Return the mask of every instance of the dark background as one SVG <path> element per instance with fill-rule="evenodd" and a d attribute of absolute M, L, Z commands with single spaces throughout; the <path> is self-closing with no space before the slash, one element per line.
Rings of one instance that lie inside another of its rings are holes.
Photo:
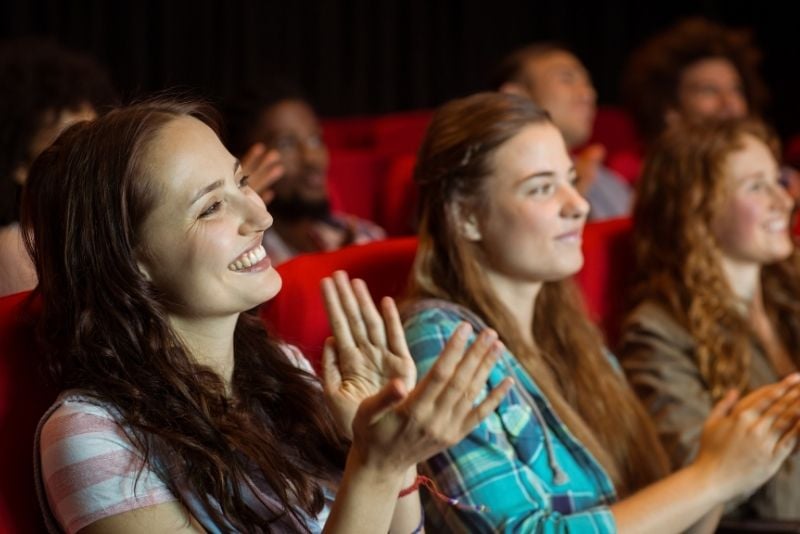
<path fill-rule="evenodd" d="M 466 1 L 407 0 L 298 1 L 272 2 L 267 1 L 99 0 L 6 0 L 0 4 L 0 39 L 31 35 L 49 36 L 72 48 L 91 53 L 108 68 L 118 89 L 126 99 L 175 85 L 213 99 L 226 98 L 242 83 L 254 83 L 267 74 L 277 73 L 301 83 L 323 116 L 342 116 L 434 107 L 446 100 L 481 88 L 494 62 L 515 47 L 535 40 L 556 39 L 572 47 L 592 72 L 602 104 L 618 104 L 619 77 L 630 51 L 648 36 L 685 16 L 699 14 L 729 25 L 750 27 L 764 55 L 762 71 L 773 95 L 768 115 L 784 136 L 800 132 L 800 109 L 794 102 L 800 90 L 798 22 L 791 10 L 792 1 L 674 1 L 662 3 L 614 0 L 585 3 L 551 0 L 512 1 L 502 0 Z"/>

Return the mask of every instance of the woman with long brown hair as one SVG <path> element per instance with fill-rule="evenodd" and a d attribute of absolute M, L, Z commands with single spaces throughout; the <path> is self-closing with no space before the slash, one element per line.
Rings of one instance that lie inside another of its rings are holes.
<path fill-rule="evenodd" d="M 715 507 L 733 496 L 754 489 L 774 471 L 795 446 L 800 429 L 775 416 L 797 408 L 798 401 L 781 395 L 799 381 L 797 375 L 737 402 L 734 394 L 719 402 L 707 419 L 697 460 L 669 477 L 667 459 L 647 417 L 584 311 L 570 277 L 582 266 L 581 235 L 589 206 L 574 188 L 575 172 L 561 136 L 545 114 L 524 98 L 487 92 L 451 102 L 437 111 L 421 148 L 414 177 L 420 187 L 421 217 L 418 253 L 412 275 L 412 296 L 404 324 L 410 349 L 422 377 L 431 370 L 445 341 L 460 321 L 470 321 L 476 330 L 494 328 L 507 348 L 487 379 L 486 391 L 511 375 L 516 383 L 497 409 L 462 441 L 425 463 L 443 492 L 458 500 L 455 506 L 430 506 L 431 524 L 446 524 L 452 531 L 563 532 L 680 532 L 694 525 L 703 530 L 715 527 Z"/>
<path fill-rule="evenodd" d="M 702 422 L 714 405 L 732 388 L 746 392 L 776 382 L 800 369 L 800 302 L 800 258 L 789 235 L 793 203 L 780 183 L 776 141 L 762 123 L 751 119 L 675 126 L 654 145 L 646 161 L 635 208 L 634 225 L 638 280 L 636 304 L 628 319 L 619 353 L 630 381 L 653 416 L 674 468 L 686 464 L 696 454 Z M 742 517 L 800 519 L 800 464 L 793 455 L 759 490 L 730 504 L 739 506 L 731 515 Z"/>
<path fill-rule="evenodd" d="M 324 283 L 336 340 L 326 348 L 325 393 L 297 351 L 269 338 L 257 318 L 245 312 L 274 296 L 282 284 L 261 244 L 264 231 L 273 223 L 261 199 L 248 185 L 239 162 L 221 145 L 210 110 L 199 105 L 162 101 L 122 108 L 69 129 L 34 162 L 24 196 L 23 219 L 28 247 L 36 265 L 42 304 L 41 330 L 50 373 L 64 392 L 43 419 L 37 434 L 37 478 L 43 510 L 51 530 L 84 533 L 190 531 L 227 532 L 373 532 L 422 530 L 418 496 L 402 486 L 415 487 L 416 463 L 460 437 L 499 402 L 503 386 L 476 408 L 459 406 L 452 399 L 473 399 L 496 354 L 489 334 L 462 358 L 464 338 L 455 338 L 444 352 L 436 379 L 415 383 L 415 374 L 394 304 L 386 300 L 381 314 L 375 308 L 363 283 L 350 284 L 342 273 Z"/>

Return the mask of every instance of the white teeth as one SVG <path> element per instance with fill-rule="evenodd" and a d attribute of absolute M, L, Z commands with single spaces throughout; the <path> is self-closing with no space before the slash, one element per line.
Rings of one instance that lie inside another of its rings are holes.
<path fill-rule="evenodd" d="M 770 222 L 767 226 L 768 230 L 775 232 L 782 231 L 786 229 L 788 225 L 785 220 L 778 220 Z"/>
<path fill-rule="evenodd" d="M 232 271 L 238 271 L 246 269 L 253 266 L 266 257 L 266 252 L 262 245 L 259 246 L 245 253 L 227 267 Z"/>

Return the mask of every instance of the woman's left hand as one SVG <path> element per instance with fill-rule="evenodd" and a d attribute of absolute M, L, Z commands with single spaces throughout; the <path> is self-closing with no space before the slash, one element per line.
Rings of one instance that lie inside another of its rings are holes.
<path fill-rule="evenodd" d="M 347 438 L 352 438 L 352 422 L 358 408 L 363 400 L 374 395 L 392 379 L 401 379 L 408 391 L 414 388 L 416 381 L 416 368 L 408 349 L 398 311 L 393 300 L 386 296 L 381 302 L 381 313 L 376 307 L 364 281 L 356 279 L 351 282 L 345 272 L 338 271 L 330 278 L 322 279 L 322 290 L 328 316 L 334 336 L 326 340 L 322 360 L 322 375 L 325 393 L 341 431 Z"/>

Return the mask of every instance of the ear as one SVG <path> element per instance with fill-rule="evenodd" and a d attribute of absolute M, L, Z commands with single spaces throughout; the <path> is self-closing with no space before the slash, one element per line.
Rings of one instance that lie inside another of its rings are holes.
<path fill-rule="evenodd" d="M 531 96 L 529 90 L 525 86 L 520 83 L 516 82 L 506 82 L 499 88 L 499 92 L 508 94 L 512 94 L 523 97 L 530 98 Z"/>
<path fill-rule="evenodd" d="M 17 185 L 24 186 L 27 179 L 28 171 L 29 170 L 27 165 L 20 164 L 13 169 L 12 178 Z"/>
<path fill-rule="evenodd" d="M 482 240 L 482 235 L 477 217 L 473 210 L 468 210 L 462 203 L 454 202 L 451 205 L 452 215 L 458 231 L 461 236 L 468 241 L 477 242 Z"/>
<path fill-rule="evenodd" d="M 144 254 L 138 249 L 134 251 L 135 259 L 138 269 L 141 274 L 148 282 L 152 282 L 152 277 Z"/>

